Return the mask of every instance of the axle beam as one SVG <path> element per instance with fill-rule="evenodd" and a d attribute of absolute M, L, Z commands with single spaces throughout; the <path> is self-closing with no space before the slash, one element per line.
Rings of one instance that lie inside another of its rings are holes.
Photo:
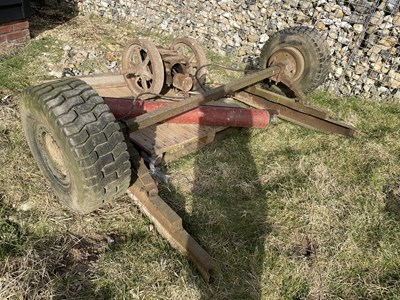
<path fill-rule="evenodd" d="M 234 93 L 242 89 L 264 80 L 265 79 L 278 74 L 281 70 L 281 65 L 277 65 L 248 75 L 244 77 L 223 85 L 214 89 L 207 91 L 203 94 L 196 95 L 181 101 L 169 107 L 165 107 L 152 112 L 141 115 L 134 119 L 128 120 L 125 122 L 128 127 L 128 131 L 131 132 L 150 126 L 176 116 L 208 102 L 222 98 Z"/>

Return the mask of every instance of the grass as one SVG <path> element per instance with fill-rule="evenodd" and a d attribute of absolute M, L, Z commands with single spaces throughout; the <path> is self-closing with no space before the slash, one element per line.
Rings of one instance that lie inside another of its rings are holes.
<path fill-rule="evenodd" d="M 125 196 L 87 216 L 75 215 L 60 205 L 35 164 L 25 141 L 19 120 L 18 95 L 23 88 L 49 78 L 47 66 L 57 64 L 64 59 L 62 47 L 69 42 L 77 49 L 110 48 L 113 41 L 119 40 L 113 51 L 120 53 L 124 41 L 138 33 L 136 29 L 123 25 L 117 30 L 114 25 L 95 18 L 76 17 L 64 24 L 40 34 L 24 49 L 0 58 L 0 245 L 0 299 L 8 299 L 233 299 L 400 299 L 400 140 L 400 103 L 347 98 L 338 99 L 322 91 L 313 92 L 309 100 L 315 105 L 329 110 L 333 118 L 351 123 L 358 128 L 353 139 L 316 132 L 280 120 L 266 129 L 246 129 L 231 131 L 203 150 L 169 164 L 166 168 L 171 181 L 160 189 L 163 197 L 182 217 L 185 227 L 216 260 L 213 284 L 205 284 L 191 262 L 175 250 L 155 232 L 152 225 Z M 230 64 L 229 58 L 220 58 L 214 54 L 211 61 Z M 222 81 L 226 73 L 211 73 L 215 81 Z M 108 38 L 104 33 L 127 32 L 119 37 Z M 171 38 L 147 34 L 155 40 Z"/>
<path fill-rule="evenodd" d="M 8 53 L 4 55 L 0 55 L 0 67 L 1 88 L 4 89 L 15 92 L 20 92 L 31 84 L 36 83 L 40 80 L 49 79 L 50 77 L 45 75 L 38 78 L 35 74 L 44 74 L 47 72 L 46 65 L 43 64 L 44 60 L 43 58 L 50 59 L 55 61 L 60 60 L 60 49 L 54 46 L 55 40 L 51 38 L 44 38 L 30 43 L 27 47 L 20 51 L 15 55 Z"/>
<path fill-rule="evenodd" d="M 204 237 L 200 237 L 223 263 L 218 271 L 220 282 L 228 282 L 224 290 L 217 293 L 227 299 L 241 290 L 250 295 L 250 291 L 257 291 L 266 299 L 298 299 L 311 298 L 346 299 L 397 298 L 399 291 L 397 266 L 400 261 L 399 252 L 398 194 L 389 196 L 387 190 L 399 190 L 399 143 L 397 138 L 400 126 L 397 117 L 398 103 L 379 104 L 353 99 L 333 99 L 322 93 L 312 95 L 312 101 L 331 110 L 335 114 L 342 114 L 344 119 L 357 117 L 358 134 L 351 139 L 314 132 L 288 123 L 280 123 L 266 130 L 244 130 L 226 137 L 221 141 L 183 161 L 177 162 L 168 168 L 174 175 L 173 186 L 183 186 L 187 180 L 192 184 L 192 188 L 179 197 L 189 202 L 182 205 L 180 213 L 184 214 L 190 206 L 190 223 L 194 232 L 200 232 Z M 255 275 L 257 282 L 243 282 L 250 274 Z M 203 224 L 215 215 L 209 211 L 217 211 L 214 222 Z M 178 201 L 172 189 L 170 203 Z M 252 297 L 257 298 L 259 294 L 254 293 Z"/>

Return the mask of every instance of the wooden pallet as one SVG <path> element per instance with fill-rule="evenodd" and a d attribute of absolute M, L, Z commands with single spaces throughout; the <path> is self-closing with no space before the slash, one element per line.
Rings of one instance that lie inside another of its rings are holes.
<path fill-rule="evenodd" d="M 149 158 L 157 158 L 158 163 L 163 162 L 168 162 L 196 151 L 208 144 L 214 141 L 216 133 L 228 128 L 227 126 L 208 126 L 193 124 L 160 123 L 134 132 L 130 134 L 130 138 L 133 143 L 141 149 L 141 155 L 145 155 Z M 92 86 L 101 97 L 109 97 L 130 99 L 134 97 L 128 88 L 122 74 L 113 73 L 111 74 L 105 74 L 85 76 L 79 78 Z M 231 99 L 220 99 L 211 102 L 206 105 L 231 106 L 241 106 Z"/>
<path fill-rule="evenodd" d="M 216 133 L 227 128 L 226 126 L 210 126 L 187 124 L 163 123 L 145 128 L 134 132 L 130 134 L 130 138 L 133 143 L 141 148 L 146 153 L 142 153 L 151 158 L 162 158 L 162 162 L 168 162 L 198 150 L 213 141 Z"/>

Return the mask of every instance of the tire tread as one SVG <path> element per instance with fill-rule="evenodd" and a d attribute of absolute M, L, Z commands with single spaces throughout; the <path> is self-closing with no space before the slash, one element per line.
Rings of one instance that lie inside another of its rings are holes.
<path fill-rule="evenodd" d="M 124 192 L 129 186 L 131 174 L 131 167 L 124 137 L 113 115 L 104 101 L 87 83 L 75 78 L 71 78 L 43 84 L 29 89 L 26 93 L 32 101 L 39 101 L 46 111 L 47 117 L 53 119 L 67 142 L 63 147 L 70 147 L 83 178 L 84 189 L 91 192 L 91 196 L 86 199 L 84 211 L 75 210 L 86 213 L 95 209 Z"/>
<path fill-rule="evenodd" d="M 330 65 L 330 61 L 329 50 L 325 40 L 324 36 L 317 31 L 313 28 L 308 27 L 304 26 L 297 26 L 295 27 L 290 27 L 277 32 L 271 36 L 270 41 L 277 40 L 282 40 L 286 36 L 299 36 L 304 38 L 315 50 L 316 54 L 315 60 L 316 69 L 316 73 L 312 81 L 303 88 L 303 91 L 306 95 L 325 82 L 331 69 Z M 267 42 L 262 49 L 260 57 L 263 62 L 261 65 L 265 62 L 266 63 L 269 50 L 267 46 L 269 42 Z"/>

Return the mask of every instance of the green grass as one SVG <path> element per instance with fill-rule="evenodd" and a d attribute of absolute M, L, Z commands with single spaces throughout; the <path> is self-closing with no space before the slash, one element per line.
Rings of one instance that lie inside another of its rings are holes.
<path fill-rule="evenodd" d="M 60 60 L 62 50 L 58 47 L 56 47 L 56 40 L 51 38 L 41 38 L 43 39 L 31 41 L 22 51 L 15 55 L 7 54 L 9 55 L 0 55 L 0 88 L 17 93 L 34 83 L 38 83 L 39 81 L 51 78 L 47 73 L 46 66 L 44 63 L 44 57 L 49 58 L 54 61 Z"/>
<path fill-rule="evenodd" d="M 242 292 L 250 294 L 256 284 L 243 282 L 243 278 L 255 273 L 261 292 L 265 298 L 297 299 L 312 295 L 329 299 L 384 298 L 396 298 L 400 291 L 397 281 L 400 258 L 398 248 L 400 235 L 398 219 L 399 205 L 399 135 L 400 123 L 396 116 L 399 108 L 399 103 L 386 103 L 382 104 L 356 99 L 336 99 L 324 93 L 314 93 L 311 101 L 332 111 L 332 115 L 341 117 L 345 120 L 354 120 L 358 132 L 352 139 L 315 132 L 287 123 L 282 122 L 265 130 L 243 130 L 227 136 L 221 141 L 194 155 L 168 166 L 175 179 L 171 185 L 180 186 L 189 181 L 192 188 L 176 197 L 176 189 L 168 188 L 166 194 L 171 204 L 181 201 L 180 214 L 186 216 L 192 230 L 220 261 L 217 277 L 223 290 L 217 292 L 227 299 Z M 252 261 L 262 262 L 263 269 L 253 269 Z M 209 224 L 214 216 L 216 221 Z M 254 299 L 260 295 L 253 294 Z"/>
<path fill-rule="evenodd" d="M 23 88 L 48 78 L 47 63 L 57 64 L 62 56 L 63 34 L 69 33 L 68 37 L 81 47 L 81 37 L 85 37 L 85 26 L 90 27 L 95 23 L 100 31 L 114 33 L 114 24 L 79 16 L 78 38 L 73 31 L 77 22 L 53 29 L 54 34 L 40 36 L 21 51 L 0 57 L 0 89 L 3 95 L 12 94 L 11 99 L 0 102 L 0 265 L 0 298 L 69 299 L 400 299 L 400 118 L 400 103 L 349 98 L 338 99 L 322 91 L 314 92 L 309 99 L 312 104 L 330 110 L 332 118 L 354 124 L 357 129 L 355 137 L 349 138 L 316 132 L 279 120 L 266 129 L 244 129 L 231 131 L 204 149 L 167 165 L 165 169 L 170 176 L 170 183 L 161 187 L 161 195 L 183 218 L 184 226 L 215 259 L 214 282 L 206 285 L 190 261 L 171 247 L 154 229 L 148 219 L 141 214 L 127 196 L 86 216 L 77 216 L 61 206 L 33 161 L 20 126 L 18 108 L 18 95 Z M 112 41 L 106 37 L 88 45 L 106 49 Z M 230 65 L 230 58 L 221 58 L 214 54 L 211 61 Z M 122 27 L 133 37 L 137 29 Z M 220 72 L 215 81 L 222 82 L 226 74 Z"/>
<path fill-rule="evenodd" d="M 4 260 L 7 257 L 11 255 L 15 256 L 21 254 L 24 247 L 25 241 L 23 232 L 21 232 L 21 228 L 19 224 L 9 219 L 2 219 L 0 222 L 0 230 L 1 234 L 0 245 L 0 260 Z M 0 212 L 0 216 L 4 216 L 8 214 L 8 211 L 6 207 L 2 206 Z"/>

